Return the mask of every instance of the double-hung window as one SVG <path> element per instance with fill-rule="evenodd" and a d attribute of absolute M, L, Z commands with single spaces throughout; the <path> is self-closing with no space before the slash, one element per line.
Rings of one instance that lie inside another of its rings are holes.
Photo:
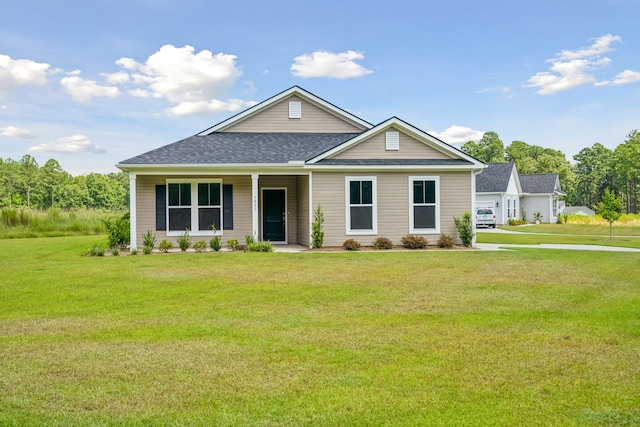
<path fill-rule="evenodd" d="M 410 206 L 409 207 L 410 233 L 439 233 L 439 177 L 409 177 Z"/>
<path fill-rule="evenodd" d="M 376 201 L 377 196 L 376 181 L 376 177 L 345 177 L 346 211 L 346 232 L 353 235 L 374 234 L 377 232 L 377 224 Z"/>
<path fill-rule="evenodd" d="M 178 235 L 188 229 L 192 235 L 212 235 L 212 225 L 218 230 L 222 230 L 222 183 L 218 181 L 180 181 L 167 181 L 168 198 L 167 209 L 168 226 L 167 235 Z"/>

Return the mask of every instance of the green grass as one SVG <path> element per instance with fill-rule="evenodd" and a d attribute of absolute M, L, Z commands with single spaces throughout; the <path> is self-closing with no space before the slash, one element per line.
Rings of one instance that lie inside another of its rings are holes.
<path fill-rule="evenodd" d="M 124 213 L 87 209 L 78 209 L 69 211 L 58 209 L 51 209 L 42 211 L 29 209 L 1 208 L 0 213 L 0 239 L 15 238 L 27 238 L 72 236 L 105 234 L 105 227 L 103 221 L 112 218 L 119 217 Z"/>
<path fill-rule="evenodd" d="M 493 253 L 476 251 L 281 253 L 212 253 L 90 258 L 81 256 L 95 243 L 107 244 L 104 237 L 59 238 L 0 241 L 0 413 L 0 425 L 53 426 L 66 425 L 215 425 L 219 426 L 340 425 L 444 425 L 639 426 L 640 422 L 640 282 L 638 271 L 640 254 L 525 250 Z"/>
<path fill-rule="evenodd" d="M 528 233 L 542 233 L 563 234 L 586 235 L 601 236 L 608 239 L 610 230 L 608 224 L 570 224 L 544 224 L 521 226 L 500 226 L 500 228 L 513 231 Z M 613 236 L 636 236 L 640 237 L 640 226 L 623 226 L 614 224 L 611 230 Z"/>

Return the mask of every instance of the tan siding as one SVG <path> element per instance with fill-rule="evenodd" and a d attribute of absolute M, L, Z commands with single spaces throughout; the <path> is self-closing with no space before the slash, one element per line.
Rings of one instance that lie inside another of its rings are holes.
<path fill-rule="evenodd" d="M 309 216 L 310 212 L 309 201 L 309 176 L 297 176 L 297 194 L 298 216 L 298 228 L 297 233 L 298 239 L 297 243 L 308 247 L 310 243 L 310 227 Z"/>
<path fill-rule="evenodd" d="M 381 132 L 336 155 L 331 158 L 337 159 L 434 159 L 449 159 L 450 157 L 419 141 L 402 132 L 399 132 L 400 144 L 399 150 L 386 150 L 386 139 L 385 132 Z M 389 129 L 393 132 L 397 129 Z"/>
<path fill-rule="evenodd" d="M 258 181 L 259 185 L 261 207 L 262 205 L 262 188 L 286 188 L 286 193 L 287 225 L 287 239 L 288 243 L 297 243 L 298 237 L 298 228 L 297 221 L 298 217 L 297 208 L 297 181 L 295 176 L 260 176 Z M 260 210 L 260 224 L 259 228 L 260 232 L 260 236 L 262 236 L 262 210 Z"/>
<path fill-rule="evenodd" d="M 224 130 L 226 132 L 297 132 L 302 133 L 313 132 L 342 133 L 361 132 L 361 129 L 314 105 L 303 99 L 296 96 L 291 96 L 270 107 L 269 108 L 243 120 Z M 302 103 L 302 117 L 299 119 L 289 119 L 288 101 L 298 101 Z"/>
<path fill-rule="evenodd" d="M 400 244 L 401 238 L 409 233 L 409 176 L 440 176 L 440 231 L 458 238 L 452 216 L 460 216 L 466 211 L 471 211 L 471 172 L 409 173 L 380 173 L 376 174 L 342 173 L 321 173 L 315 172 L 313 176 L 313 203 L 322 205 L 325 215 L 325 246 L 339 246 L 348 238 L 354 238 L 364 245 L 370 245 L 376 236 L 366 235 L 358 236 L 346 235 L 345 210 L 345 176 L 377 176 L 377 194 L 378 236 L 388 237 L 396 244 Z M 440 234 L 428 234 L 424 236 L 434 245 L 438 239 Z"/>
<path fill-rule="evenodd" d="M 222 239 L 224 244 L 230 239 L 236 239 L 243 241 L 246 234 L 251 232 L 252 225 L 251 216 L 251 176 L 169 176 L 150 176 L 138 175 L 136 181 L 137 195 L 136 199 L 137 207 L 137 213 L 136 230 L 138 246 L 142 247 L 142 235 L 150 230 L 156 234 L 156 245 L 165 238 L 176 243 L 176 237 L 167 237 L 165 231 L 155 231 L 155 186 L 165 184 L 167 178 L 176 179 L 199 179 L 204 178 L 223 179 L 223 184 L 233 184 L 234 230 L 224 230 Z M 209 237 L 194 236 L 191 240 L 203 240 L 208 241 Z"/>

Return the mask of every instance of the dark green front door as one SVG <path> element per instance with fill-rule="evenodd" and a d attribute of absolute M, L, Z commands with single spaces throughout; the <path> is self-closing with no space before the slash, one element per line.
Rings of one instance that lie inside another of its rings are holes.
<path fill-rule="evenodd" d="M 286 242 L 286 237 L 285 231 L 286 223 L 286 193 L 284 189 L 265 189 L 263 192 L 263 240 L 268 240 L 274 242 Z"/>

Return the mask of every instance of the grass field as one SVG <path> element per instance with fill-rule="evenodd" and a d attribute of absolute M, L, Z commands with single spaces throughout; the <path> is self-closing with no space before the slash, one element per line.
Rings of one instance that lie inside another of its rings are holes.
<path fill-rule="evenodd" d="M 90 258 L 81 256 L 101 238 L 95 236 L 0 241 L 0 425 L 40 426 L 97 425 L 307 426 L 442 425 L 639 426 L 640 414 L 640 254 L 541 250 L 523 250 L 503 252 L 459 251 L 328 253 L 210 253 Z"/>

